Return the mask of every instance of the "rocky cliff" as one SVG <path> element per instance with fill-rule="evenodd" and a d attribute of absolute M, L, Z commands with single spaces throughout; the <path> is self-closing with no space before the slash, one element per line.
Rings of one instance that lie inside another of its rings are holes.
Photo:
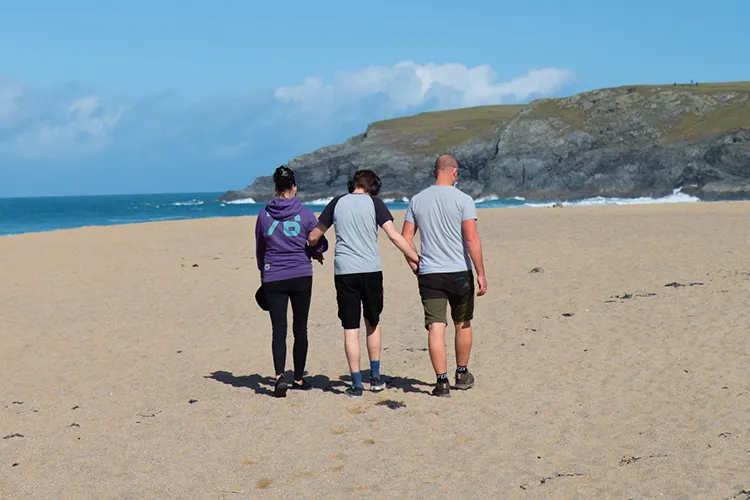
<path fill-rule="evenodd" d="M 444 151 L 455 155 L 460 163 L 459 187 L 474 197 L 493 195 L 501 197 L 522 196 L 531 201 L 572 200 L 596 196 L 638 197 L 667 195 L 677 188 L 704 199 L 750 198 L 750 82 L 690 85 L 639 86 L 603 89 L 559 99 L 540 99 L 525 105 L 488 106 L 430 113 L 373 123 L 364 134 L 292 159 L 288 165 L 296 171 L 299 187 L 298 196 L 305 201 L 345 193 L 347 180 L 357 169 L 370 168 L 377 172 L 383 181 L 382 198 L 410 196 L 432 183 L 431 168 L 435 158 Z M 273 184 L 270 177 L 259 177 L 247 189 L 225 193 L 223 200 L 252 197 L 260 202 L 273 197 Z"/>

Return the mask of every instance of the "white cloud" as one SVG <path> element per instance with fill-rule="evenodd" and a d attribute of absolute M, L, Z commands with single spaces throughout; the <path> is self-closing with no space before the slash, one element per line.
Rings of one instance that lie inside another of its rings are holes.
<path fill-rule="evenodd" d="M 210 164 L 214 161 L 244 160 L 258 154 L 284 159 L 339 141 L 359 132 L 373 121 L 418 112 L 488 104 L 523 101 L 533 96 L 547 96 L 558 92 L 574 81 L 575 75 L 569 70 L 553 68 L 536 69 L 510 80 L 499 81 L 491 66 L 482 65 L 470 68 L 462 64 L 417 64 L 408 60 L 390 67 L 370 66 L 356 72 L 338 72 L 329 83 L 318 77 L 308 77 L 299 85 L 282 87 L 270 92 L 212 98 L 190 103 L 165 95 L 153 95 L 130 103 L 78 88 L 36 89 L 0 77 L 0 169 L 16 164 L 16 160 L 28 160 L 46 164 L 80 161 L 99 153 L 92 163 L 105 165 L 112 161 L 139 163 L 144 161 L 175 162 L 187 159 Z"/>
<path fill-rule="evenodd" d="M 18 104 L 17 100 L 21 97 L 22 93 L 20 86 L 12 82 L 0 78 L 0 125 L 11 120 L 15 115 L 18 109 Z"/>
<path fill-rule="evenodd" d="M 497 73 L 488 65 L 482 65 L 471 68 L 459 63 L 436 64 L 432 63 L 421 65 L 407 60 L 392 67 L 370 66 L 356 73 L 342 72 L 335 75 L 333 83 L 326 84 L 320 77 L 308 77 L 301 85 L 278 88 L 275 93 L 276 98 L 285 103 L 296 103 L 308 110 L 329 110 L 370 96 L 381 95 L 387 97 L 387 106 L 395 112 L 432 103 L 436 109 L 492 104 L 523 101 L 533 96 L 548 95 L 559 91 L 575 80 L 575 74 L 568 69 L 550 68 L 534 69 L 523 75 L 507 81 L 497 82 Z"/>
<path fill-rule="evenodd" d="M 79 158 L 104 149 L 124 110 L 123 106 L 111 106 L 115 109 L 107 109 L 97 95 L 88 95 L 78 98 L 69 98 L 69 104 L 64 102 L 57 109 L 45 110 L 44 116 L 38 117 L 6 141 L 5 148 L 9 154 L 22 159 L 42 159 Z"/>

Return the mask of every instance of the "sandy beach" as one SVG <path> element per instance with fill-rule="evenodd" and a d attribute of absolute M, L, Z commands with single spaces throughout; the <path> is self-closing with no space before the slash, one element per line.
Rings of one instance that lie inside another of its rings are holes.
<path fill-rule="evenodd" d="M 750 202 L 688 204 L 479 210 L 489 285 L 488 295 L 478 298 L 471 368 L 478 380 L 475 387 L 446 399 L 429 396 L 435 378 L 428 357 L 416 281 L 397 250 L 380 234 L 385 280 L 382 370 L 390 384 L 386 391 L 354 400 L 344 395 L 348 374 L 333 287 L 333 254 L 315 268 L 308 369 L 316 389 L 290 392 L 286 399 L 272 399 L 271 321 L 252 299 L 260 280 L 254 258 L 253 217 L 152 223 L 0 237 L 0 499 L 500 498 L 699 499 L 750 499 L 750 260 Z M 455 368 L 449 334 L 449 369 Z M 394 213 L 400 229 L 403 212 Z"/>

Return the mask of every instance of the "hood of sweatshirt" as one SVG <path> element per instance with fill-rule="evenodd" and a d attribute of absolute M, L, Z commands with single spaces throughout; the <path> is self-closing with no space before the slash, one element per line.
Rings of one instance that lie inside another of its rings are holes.
<path fill-rule="evenodd" d="M 270 201 L 266 206 L 266 210 L 273 219 L 283 221 L 291 219 L 302 211 L 303 207 L 302 203 L 295 197 L 291 198 L 281 198 L 277 197 Z"/>

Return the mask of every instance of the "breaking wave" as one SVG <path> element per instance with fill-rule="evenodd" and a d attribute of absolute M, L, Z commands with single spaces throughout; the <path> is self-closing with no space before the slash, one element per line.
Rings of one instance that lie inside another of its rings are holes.
<path fill-rule="evenodd" d="M 325 198 L 321 198 L 308 202 L 304 203 L 308 205 L 313 205 L 317 206 L 322 205 L 326 205 L 332 201 L 334 197 L 329 197 Z"/>
<path fill-rule="evenodd" d="M 562 205 L 577 206 L 617 205 L 663 204 L 674 203 L 691 203 L 700 202 L 699 198 L 686 194 L 681 192 L 682 188 L 678 188 L 673 190 L 672 194 L 660 198 L 642 197 L 637 198 L 597 197 L 571 202 L 563 202 Z M 549 206 L 554 203 L 548 203 L 544 206 Z M 537 204 L 528 204 L 532 206 Z"/>
<path fill-rule="evenodd" d="M 243 198 L 245 199 L 241 199 L 225 202 L 228 204 L 236 205 L 251 204 L 256 204 L 256 201 L 252 198 Z"/>
<path fill-rule="evenodd" d="M 195 200 L 196 199 L 188 201 L 180 202 L 176 202 L 171 205 L 175 206 L 194 206 L 203 205 L 205 201 Z"/>

